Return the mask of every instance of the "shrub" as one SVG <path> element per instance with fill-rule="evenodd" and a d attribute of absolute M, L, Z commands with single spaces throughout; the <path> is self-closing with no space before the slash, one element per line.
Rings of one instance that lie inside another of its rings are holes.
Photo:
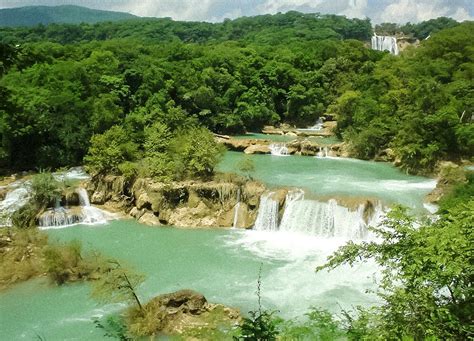
<path fill-rule="evenodd" d="M 50 172 L 41 172 L 35 175 L 34 175 L 31 181 L 32 197 L 34 204 L 38 206 L 43 208 L 48 207 L 52 207 L 60 200 L 62 191 L 62 184 L 57 180 L 54 177 Z"/>
<path fill-rule="evenodd" d="M 91 144 L 89 148 L 88 153 L 84 158 L 86 170 L 96 174 L 110 172 L 115 173 L 119 172 L 119 165 L 127 161 L 135 161 L 138 157 L 138 145 L 131 140 L 125 130 L 120 126 L 114 126 L 102 134 L 94 135 L 91 139 Z"/>
<path fill-rule="evenodd" d="M 224 152 L 224 147 L 216 142 L 213 135 L 208 129 L 201 127 L 193 127 L 186 130 L 180 130 L 172 140 L 170 146 L 170 155 L 173 159 L 174 163 L 176 179 L 199 177 L 206 178 L 212 175 L 216 166 Z"/>

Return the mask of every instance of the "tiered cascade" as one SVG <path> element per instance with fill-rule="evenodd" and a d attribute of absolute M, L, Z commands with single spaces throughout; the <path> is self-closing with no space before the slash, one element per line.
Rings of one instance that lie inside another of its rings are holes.
<path fill-rule="evenodd" d="M 320 237 L 329 238 L 366 239 L 369 235 L 368 226 L 376 224 L 383 215 L 383 210 L 380 204 L 374 205 L 369 201 L 362 203 L 354 210 L 341 205 L 334 199 L 324 202 L 313 200 L 308 200 L 304 198 L 304 192 L 300 190 L 289 191 L 286 197 L 284 210 L 279 223 L 279 202 L 273 198 L 274 193 L 268 193 L 261 198 L 259 211 L 254 229 L 261 231 L 276 231 L 301 233 Z"/>

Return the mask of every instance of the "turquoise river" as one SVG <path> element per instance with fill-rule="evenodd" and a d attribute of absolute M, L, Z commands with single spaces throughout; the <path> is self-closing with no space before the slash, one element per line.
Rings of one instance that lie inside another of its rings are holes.
<path fill-rule="evenodd" d="M 378 268 L 369 262 L 352 267 L 342 267 L 330 272 L 315 273 L 314 268 L 325 260 L 328 255 L 345 242 L 345 238 L 322 238 L 308 233 L 227 229 L 223 230 L 164 228 L 153 228 L 138 224 L 133 220 L 117 220 L 101 225 L 89 226 L 79 225 L 46 231 L 52 240 L 80 240 L 86 249 L 96 249 L 108 256 L 116 258 L 146 275 L 146 280 L 139 290 L 143 299 L 184 288 L 191 288 L 203 293 L 208 300 L 240 308 L 243 313 L 256 308 L 257 300 L 255 293 L 259 266 L 263 263 L 262 280 L 262 302 L 265 308 L 278 310 L 281 316 L 290 318 L 303 315 L 310 306 L 319 306 L 335 312 L 361 305 L 378 304 L 377 296 L 365 292 L 376 287 Z M 388 164 L 346 159 L 288 156 L 254 155 L 255 171 L 253 176 L 271 187 L 295 187 L 303 189 L 310 197 L 359 197 L 379 199 L 386 205 L 401 203 L 418 212 L 423 212 L 423 198 L 435 185 L 435 181 L 427 178 L 408 176 Z M 89 284 L 76 284 L 59 287 L 51 285 L 43 278 L 18 285 L 0 294 L 0 323 L 2 340 L 31 340 L 39 337 L 46 340 L 103 340 L 102 332 L 94 327 L 91 319 L 118 311 L 124 307 L 119 304 L 102 305 L 89 298 Z M 236 165 L 243 154 L 228 151 L 218 170 L 235 172 Z"/>

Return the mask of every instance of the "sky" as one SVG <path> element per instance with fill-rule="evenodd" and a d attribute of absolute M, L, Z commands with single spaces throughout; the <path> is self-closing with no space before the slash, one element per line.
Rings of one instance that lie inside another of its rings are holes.
<path fill-rule="evenodd" d="M 370 18 L 373 23 L 388 22 L 404 23 L 409 22 L 414 23 L 443 16 L 451 17 L 459 21 L 474 20 L 474 0 L 0 0 L 0 8 L 6 8 L 36 5 L 59 5 L 72 4 L 97 9 L 119 11 L 147 17 L 170 17 L 176 20 L 219 22 L 226 18 L 232 19 L 242 16 L 252 16 L 262 14 L 270 14 L 292 10 L 310 13 L 317 12 L 345 15 L 352 18 Z"/>

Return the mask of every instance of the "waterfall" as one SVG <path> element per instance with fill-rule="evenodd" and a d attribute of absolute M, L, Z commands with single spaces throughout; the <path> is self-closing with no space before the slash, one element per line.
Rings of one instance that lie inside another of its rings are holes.
<path fill-rule="evenodd" d="M 15 183 L 10 186 L 14 189 L 7 193 L 3 201 L 0 202 L 0 226 L 7 226 L 11 225 L 11 215 L 17 210 L 24 206 L 28 202 L 29 196 L 29 183 Z"/>
<path fill-rule="evenodd" d="M 241 193 L 240 188 L 238 188 L 237 193 L 237 202 L 234 208 L 233 229 L 238 227 L 238 218 L 240 206 L 240 202 L 241 198 L 240 199 Z"/>
<path fill-rule="evenodd" d="M 47 210 L 39 218 L 39 227 L 44 229 L 49 228 L 58 228 L 78 224 L 86 224 L 91 225 L 100 224 L 104 224 L 113 217 L 106 212 L 90 205 L 89 197 L 87 191 L 83 188 L 79 188 L 75 190 L 79 197 L 80 206 L 71 208 L 59 207 Z"/>
<path fill-rule="evenodd" d="M 318 154 L 317 152 L 317 157 L 323 158 L 324 157 L 328 157 L 329 153 L 329 147 L 325 146 L 326 147 L 320 147 Z"/>
<path fill-rule="evenodd" d="M 321 117 L 317 120 L 316 124 L 308 128 L 308 130 L 310 130 L 319 131 L 323 129 L 323 124 L 324 122 L 322 118 Z"/>
<path fill-rule="evenodd" d="M 288 149 L 286 143 L 271 143 L 269 146 L 270 152 L 271 150 L 271 155 L 280 156 L 287 156 L 288 154 Z"/>
<path fill-rule="evenodd" d="M 87 207 L 91 206 L 90 205 L 89 197 L 87 191 L 83 188 L 78 188 L 76 191 L 79 197 L 79 200 L 80 206 Z"/>
<path fill-rule="evenodd" d="M 394 55 L 398 55 L 399 51 L 396 38 L 391 36 L 380 36 L 374 35 L 371 39 L 371 43 L 372 49 L 380 51 L 388 51 L 392 54 Z"/>
<path fill-rule="evenodd" d="M 76 191 L 79 197 L 80 207 L 69 208 L 60 206 L 60 200 L 56 200 L 55 207 L 47 210 L 38 218 L 40 227 L 44 228 L 61 227 L 79 223 L 86 224 L 102 224 L 113 218 L 113 215 L 99 209 L 91 206 L 86 190 L 79 187 Z M 31 193 L 31 181 L 20 179 L 2 188 L 8 190 L 4 200 L 0 201 L 0 226 L 11 226 L 11 217 L 13 213 L 28 203 Z M 71 180 L 78 181 L 88 179 L 89 175 L 83 171 L 82 167 L 75 167 L 66 172 L 53 173 L 53 175 L 58 181 Z"/>
<path fill-rule="evenodd" d="M 263 195 L 260 199 L 260 204 L 257 216 L 254 227 L 255 230 L 276 231 L 278 227 L 278 216 L 279 202 L 272 198 L 275 193 L 271 192 Z"/>
<path fill-rule="evenodd" d="M 336 200 L 332 199 L 327 202 L 321 202 L 314 200 L 308 200 L 304 198 L 304 192 L 300 190 L 289 191 L 286 197 L 284 212 L 280 223 L 278 226 L 278 202 L 271 198 L 272 193 L 262 196 L 260 203 L 260 207 L 254 229 L 259 230 L 272 231 L 293 232 L 327 238 L 365 239 L 369 236 L 368 225 L 375 224 L 379 221 L 383 214 L 382 208 L 380 204 L 374 207 L 370 202 L 360 204 L 354 211 L 349 208 L 338 204 Z"/>

